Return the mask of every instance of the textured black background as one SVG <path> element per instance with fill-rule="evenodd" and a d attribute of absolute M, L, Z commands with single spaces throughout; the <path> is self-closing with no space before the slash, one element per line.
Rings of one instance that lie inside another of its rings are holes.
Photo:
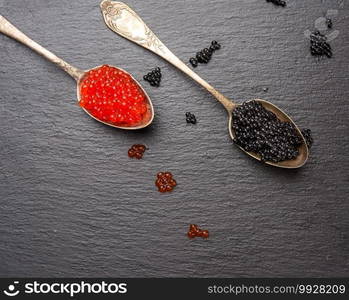
<path fill-rule="evenodd" d="M 286 110 L 300 126 L 312 128 L 315 140 L 309 162 L 299 170 L 284 170 L 265 166 L 251 159 L 234 146 L 228 135 L 226 114 L 222 106 L 191 80 L 148 51 L 116 35 L 105 26 L 99 8 L 99 1 L 0 0 L 1 13 L 19 28 L 44 46 L 78 67 L 86 69 L 104 63 L 112 64 L 126 69 L 142 82 L 153 100 L 157 115 L 151 127 L 139 132 L 120 131 L 100 124 L 89 118 L 76 104 L 76 84 L 68 75 L 27 48 L 0 34 L 0 276 L 127 276 L 132 277 L 193 276 L 349 276 L 349 204 L 348 193 L 349 151 L 348 122 L 349 4 L 345 1 L 289 1 L 286 8 L 277 7 L 263 0 L 169 1 L 131 0 L 127 2 L 171 50 L 185 61 L 213 39 L 220 41 L 223 48 L 216 52 L 209 64 L 198 66 L 197 72 L 219 90 L 236 101 L 262 97 Z M 339 30 L 339 36 L 331 42 L 334 52 L 334 58 L 318 60 L 310 55 L 309 43 L 303 31 L 314 28 L 314 21 L 325 14 L 328 9 L 338 9 L 338 15 L 333 18 L 334 29 Z M 155 174 L 162 170 L 172 171 L 179 186 L 170 194 L 160 194 L 154 187 Z M 162 67 L 163 79 L 160 88 L 151 88 L 141 77 L 154 66 Z M 211 232 L 210 240 L 190 240 L 185 236 L 189 223 L 195 223 Z M 144 143 L 150 148 L 141 162 L 127 158 L 127 150 L 134 143 Z M 186 125 L 185 111 L 196 113 L 198 125 Z"/>

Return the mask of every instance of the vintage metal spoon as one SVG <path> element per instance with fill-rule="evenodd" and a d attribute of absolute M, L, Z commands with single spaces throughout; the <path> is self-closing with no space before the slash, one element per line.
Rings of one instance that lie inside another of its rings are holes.
<path fill-rule="evenodd" d="M 0 15 L 0 32 L 22 43 L 32 49 L 60 67 L 65 71 L 77 81 L 77 98 L 80 102 L 80 86 L 81 80 L 87 72 L 100 66 L 84 71 L 74 67 L 55 55 L 51 52 L 44 48 L 24 34 L 13 25 L 10 22 Z M 152 103 L 149 97 L 146 92 L 138 82 L 133 78 L 131 74 L 120 68 L 118 69 L 130 75 L 131 77 L 138 85 L 143 91 L 146 96 L 148 109 L 141 123 L 136 126 L 119 126 L 105 122 L 101 120 L 96 118 L 87 110 L 83 108 L 84 111 L 90 116 L 96 120 L 102 123 L 116 128 L 132 130 L 140 129 L 145 127 L 149 125 L 153 121 L 154 115 L 154 111 Z"/>
<path fill-rule="evenodd" d="M 182 71 L 210 92 L 227 110 L 229 117 L 228 127 L 230 135 L 233 140 L 235 135 L 232 129 L 232 110 L 238 105 L 230 100 L 214 88 L 195 73 L 168 49 L 148 27 L 138 15 L 129 7 L 125 4 L 121 2 L 107 0 L 103 0 L 100 5 L 105 22 L 110 29 L 122 36 L 153 52 L 169 62 Z M 289 116 L 280 109 L 271 103 L 267 101 L 259 99 L 255 99 L 267 109 L 275 113 L 280 120 L 293 123 L 298 133 L 302 137 L 303 142 L 299 149 L 299 154 L 295 160 L 286 160 L 278 163 L 266 162 L 271 165 L 284 168 L 298 168 L 304 165 L 308 157 L 308 149 L 304 137 L 299 129 Z M 255 153 L 246 151 L 240 146 L 241 150 L 256 159 L 260 160 L 260 156 Z"/>

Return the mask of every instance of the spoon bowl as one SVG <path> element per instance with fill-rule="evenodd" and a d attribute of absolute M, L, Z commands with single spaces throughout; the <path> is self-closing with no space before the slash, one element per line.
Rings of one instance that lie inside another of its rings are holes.
<path fill-rule="evenodd" d="M 76 80 L 77 84 L 77 99 L 79 103 L 81 99 L 80 88 L 82 80 L 86 74 L 90 71 L 102 66 L 98 66 L 89 70 L 84 71 L 77 68 L 69 64 L 31 39 L 18 29 L 2 16 L 0 14 L 0 32 L 14 39 L 27 46 L 38 53 L 43 56 L 50 61 L 54 63 L 60 67 Z M 107 122 L 97 118 L 90 113 L 87 109 L 81 107 L 88 115 L 97 121 L 109 126 L 120 129 L 131 130 L 135 130 L 144 128 L 151 124 L 154 118 L 154 110 L 151 99 L 138 81 L 130 74 L 126 71 L 117 67 L 113 67 L 129 75 L 131 78 L 143 92 L 146 98 L 147 111 L 144 115 L 142 120 L 137 124 L 131 126 L 123 125 L 119 125 Z"/>
<path fill-rule="evenodd" d="M 103 0 L 100 4 L 102 15 L 107 26 L 113 31 L 125 38 L 149 50 L 158 55 L 182 71 L 202 86 L 216 98 L 226 109 L 229 116 L 228 128 L 231 138 L 235 140 L 235 134 L 232 128 L 232 112 L 238 105 L 219 92 L 212 86 L 194 72 L 167 48 L 149 28 L 140 17 L 140 16 L 124 3 L 116 1 L 107 0 Z M 304 165 L 308 158 L 309 152 L 304 138 L 301 132 L 297 126 L 289 116 L 279 108 L 266 100 L 256 99 L 264 108 L 273 112 L 280 120 L 292 123 L 303 142 L 299 149 L 299 154 L 296 159 L 283 161 L 276 163 L 267 161 L 266 163 L 270 165 L 282 168 L 298 168 Z M 244 150 L 242 147 L 238 147 L 243 151 L 250 156 L 258 160 L 262 160 L 258 154 Z"/>
<path fill-rule="evenodd" d="M 109 65 L 109 66 L 117 69 L 129 75 L 131 78 L 137 85 L 142 91 L 146 97 L 146 100 L 147 110 L 142 119 L 141 122 L 132 126 L 121 126 L 106 122 L 97 118 L 91 114 L 88 110 L 83 107 L 81 107 L 88 115 L 97 121 L 109 126 L 120 129 L 132 130 L 136 130 L 144 128 L 151 124 L 153 120 L 155 115 L 153 105 L 149 96 L 138 81 L 129 73 L 123 69 L 113 66 Z M 88 72 L 99 68 L 103 66 L 101 65 L 85 71 L 84 71 L 81 77 L 78 78 L 77 83 L 77 98 L 79 103 L 81 99 L 81 94 L 80 92 L 81 88 L 81 83 L 84 77 Z"/>
<path fill-rule="evenodd" d="M 259 99 L 258 98 L 250 101 L 254 101 L 259 102 L 264 108 L 274 113 L 280 121 L 292 123 L 298 134 L 302 138 L 303 142 L 298 148 L 299 154 L 295 159 L 290 160 L 286 160 L 276 163 L 268 161 L 265 161 L 266 164 L 278 167 L 287 168 L 289 169 L 294 168 L 298 168 L 304 165 L 307 160 L 309 155 L 309 151 L 304 138 L 300 130 L 293 120 L 283 111 L 279 108 L 273 104 L 265 100 Z M 231 139 L 235 141 L 235 133 L 232 127 L 233 118 L 232 111 L 229 113 L 229 117 L 228 128 Z M 242 147 L 240 145 L 236 144 L 241 150 L 250 156 L 260 161 L 261 161 L 261 156 L 255 152 L 247 151 Z"/>

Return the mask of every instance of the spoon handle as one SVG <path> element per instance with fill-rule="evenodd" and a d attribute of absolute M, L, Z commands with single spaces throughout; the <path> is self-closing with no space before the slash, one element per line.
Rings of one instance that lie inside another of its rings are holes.
<path fill-rule="evenodd" d="M 27 46 L 38 53 L 43 56 L 50 61 L 56 64 L 60 67 L 70 75 L 76 80 L 79 80 L 84 73 L 83 71 L 78 69 L 74 67 L 55 55 L 51 52 L 41 46 L 37 43 L 31 39 L 18 29 L 2 16 L 0 14 L 0 32 L 14 39 Z"/>
<path fill-rule="evenodd" d="M 235 104 L 219 92 L 194 72 L 168 49 L 148 27 L 138 15 L 127 5 L 121 2 L 107 0 L 103 0 L 100 5 L 105 22 L 110 29 L 129 40 L 153 52 L 169 62 L 182 71 L 210 92 L 218 101 L 222 103 L 230 113 L 235 106 Z"/>

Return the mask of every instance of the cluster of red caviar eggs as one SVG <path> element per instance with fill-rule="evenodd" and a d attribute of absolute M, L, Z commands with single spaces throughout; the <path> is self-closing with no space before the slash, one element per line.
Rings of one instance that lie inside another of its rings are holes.
<path fill-rule="evenodd" d="M 173 189 L 177 184 L 175 180 L 173 179 L 173 175 L 169 172 L 160 172 L 157 174 L 157 178 L 155 184 L 158 188 L 159 192 L 163 192 L 161 193 L 172 191 Z"/>
<path fill-rule="evenodd" d="M 147 110 L 147 105 L 146 96 L 144 92 L 132 78 L 129 74 L 117 68 L 106 65 L 103 65 L 86 73 L 80 84 L 80 100 L 79 104 L 98 120 L 115 125 L 129 126 L 133 126 L 141 122 Z"/>
<path fill-rule="evenodd" d="M 209 231 L 207 230 L 201 230 L 198 226 L 194 224 L 190 224 L 188 234 L 187 232 L 188 237 L 192 239 L 193 238 L 197 237 L 208 238 L 209 236 Z"/>
<path fill-rule="evenodd" d="M 146 146 L 141 144 L 134 144 L 128 151 L 128 156 L 131 158 L 141 159 L 142 158 L 144 153 L 146 149 Z"/>

